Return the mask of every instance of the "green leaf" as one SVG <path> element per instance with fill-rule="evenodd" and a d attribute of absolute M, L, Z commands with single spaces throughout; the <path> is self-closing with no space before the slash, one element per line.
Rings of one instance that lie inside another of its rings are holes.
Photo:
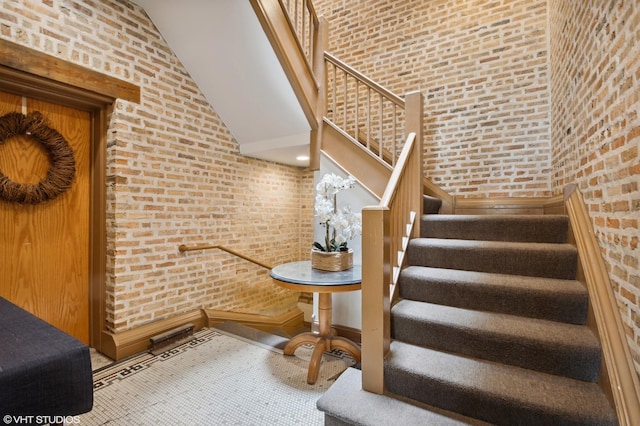
<path fill-rule="evenodd" d="M 313 247 L 317 248 L 319 250 L 324 252 L 325 251 L 326 251 L 324 247 L 319 243 L 318 242 L 314 242 L 313 245 Z"/>

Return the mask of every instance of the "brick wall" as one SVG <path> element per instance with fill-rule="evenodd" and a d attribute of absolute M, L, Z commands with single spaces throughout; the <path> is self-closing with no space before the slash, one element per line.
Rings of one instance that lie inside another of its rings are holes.
<path fill-rule="evenodd" d="M 311 243 L 312 233 L 311 220 L 302 215 L 300 204 L 312 202 L 306 189 L 314 177 L 297 168 L 278 165 L 240 156 L 236 142 L 152 24 L 138 6 L 123 0 L 79 1 L 46 0 L 35 2 L 24 0 L 3 0 L 0 12 L 0 37 L 141 86 L 141 105 L 120 101 L 115 104 L 108 131 L 108 228 L 107 327 L 114 331 L 122 331 L 146 323 L 203 307 L 240 312 L 267 314 L 283 312 L 296 304 L 297 294 L 274 285 L 266 270 L 220 251 L 178 253 L 177 245 L 200 243 L 222 244 L 268 264 L 297 259 Z M 308 239 L 301 245 L 300 234 Z"/>
<path fill-rule="evenodd" d="M 640 8 L 639 2 L 616 0 L 611 1 L 581 2 L 555 0 L 550 2 L 551 65 L 553 162 L 553 188 L 559 190 L 569 183 L 576 183 L 583 194 L 607 265 L 622 318 L 638 371 L 640 371 L 640 273 L 638 240 L 640 232 Z"/>
<path fill-rule="evenodd" d="M 374 2 L 365 0 L 314 0 L 317 12 L 328 19 L 330 27 L 330 52 L 400 96 L 419 89 L 425 95 L 425 173 L 449 193 L 467 197 L 484 196 L 550 196 L 551 146 L 548 71 L 547 0 L 458 1 L 452 0 Z"/>

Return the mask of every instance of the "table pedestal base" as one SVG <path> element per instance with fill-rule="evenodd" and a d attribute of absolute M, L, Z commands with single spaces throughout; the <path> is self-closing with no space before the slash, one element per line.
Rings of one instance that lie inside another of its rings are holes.
<path fill-rule="evenodd" d="M 323 337 L 317 334 L 306 332 L 296 336 L 284 347 L 284 355 L 294 355 L 295 350 L 300 346 L 307 344 L 314 345 L 314 349 L 312 355 L 309 365 L 307 380 L 307 384 L 314 384 L 317 380 L 320 365 L 322 356 L 325 351 L 330 351 L 334 349 L 339 349 L 349 354 L 358 363 L 361 358 L 361 352 L 357 345 L 351 341 L 345 338 L 337 336 L 327 337 Z"/>
<path fill-rule="evenodd" d="M 319 293 L 318 313 L 319 319 L 319 334 L 308 332 L 302 333 L 291 339 L 284 349 L 284 355 L 294 355 L 295 350 L 300 346 L 306 344 L 313 345 L 314 347 L 308 370 L 307 383 L 314 384 L 317 380 L 320 365 L 323 353 L 336 349 L 341 350 L 349 354 L 358 363 L 361 359 L 361 350 L 355 343 L 350 340 L 343 337 L 336 336 L 330 325 L 331 321 L 331 293 Z"/>

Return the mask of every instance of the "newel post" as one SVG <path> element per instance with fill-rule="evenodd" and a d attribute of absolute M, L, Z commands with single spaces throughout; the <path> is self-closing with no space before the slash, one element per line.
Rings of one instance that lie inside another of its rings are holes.
<path fill-rule="evenodd" d="M 323 135 L 323 119 L 326 114 L 327 106 L 327 85 L 326 68 L 324 56 L 326 50 L 328 46 L 328 34 L 329 24 L 325 17 L 318 17 L 318 28 L 314 35 L 313 46 L 314 50 L 313 55 L 313 62 L 312 66 L 314 75 L 318 85 L 318 94 L 315 109 L 316 128 L 311 130 L 310 139 L 310 153 L 309 170 L 319 170 Z"/>
<path fill-rule="evenodd" d="M 361 362 L 362 376 L 362 388 L 367 391 L 383 395 L 384 389 L 383 364 L 385 355 L 389 352 L 390 342 L 390 286 L 391 274 L 389 260 L 390 243 L 388 239 L 390 225 L 388 208 L 374 206 L 363 208 L 362 213 L 363 228 L 362 243 L 362 332 L 361 336 L 362 356 Z"/>
<path fill-rule="evenodd" d="M 422 194 L 424 193 L 423 186 L 424 172 L 423 167 L 424 163 L 423 159 L 424 151 L 424 102 L 422 93 L 418 91 L 409 93 L 405 97 L 405 117 L 406 123 L 405 127 L 406 134 L 415 133 L 414 147 L 415 151 L 411 158 L 411 171 L 412 187 L 411 194 L 416 194 L 410 198 L 410 210 L 416 212 L 416 219 L 413 225 L 411 237 L 416 238 L 420 236 L 420 218 L 423 212 L 423 207 Z"/>

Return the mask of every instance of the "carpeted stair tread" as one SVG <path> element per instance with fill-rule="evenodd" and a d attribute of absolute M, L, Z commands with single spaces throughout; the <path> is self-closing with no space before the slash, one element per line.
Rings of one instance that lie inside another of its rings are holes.
<path fill-rule="evenodd" d="M 568 233 L 568 217 L 563 215 L 436 215 L 424 214 L 421 220 L 421 236 L 427 238 L 459 239 L 478 240 L 506 241 L 553 243 L 565 243 Z"/>
<path fill-rule="evenodd" d="M 407 254 L 408 264 L 411 265 L 484 272 L 545 277 L 563 279 L 575 279 L 577 260 L 577 251 L 575 247 L 569 244 L 535 243 L 446 239 L 424 238 L 414 238 L 409 243 Z"/>
<path fill-rule="evenodd" d="M 507 364 L 586 381 L 597 381 L 600 363 L 600 346 L 598 340 L 587 326 L 576 325 L 504 314 L 477 311 L 408 300 L 401 300 L 392 307 L 391 318 L 392 337 L 397 340 L 421 346 Z"/>
<path fill-rule="evenodd" d="M 564 280 L 549 278 L 479 272 L 415 266 L 408 266 L 401 271 L 399 291 L 402 298 L 463 308 L 505 313 L 577 324 L 585 324 L 588 308 L 588 293 L 584 286 L 576 280 Z"/>
<path fill-rule="evenodd" d="M 539 425 L 618 425 L 615 412 L 597 384 L 538 372 L 517 367 L 469 358 L 432 350 L 393 340 L 390 353 L 385 362 L 385 383 L 389 391 L 447 410 L 455 411 L 467 416 L 498 424 Z"/>
<path fill-rule="evenodd" d="M 422 426 L 427 425 L 442 426 L 482 425 L 482 422 L 471 419 L 465 419 L 461 416 L 443 412 L 437 413 L 393 398 L 364 391 L 362 387 L 361 371 L 353 368 L 348 368 L 317 402 L 317 408 L 325 413 L 325 426 L 357 425 L 366 426 L 389 425 L 396 424 L 405 426 Z"/>

